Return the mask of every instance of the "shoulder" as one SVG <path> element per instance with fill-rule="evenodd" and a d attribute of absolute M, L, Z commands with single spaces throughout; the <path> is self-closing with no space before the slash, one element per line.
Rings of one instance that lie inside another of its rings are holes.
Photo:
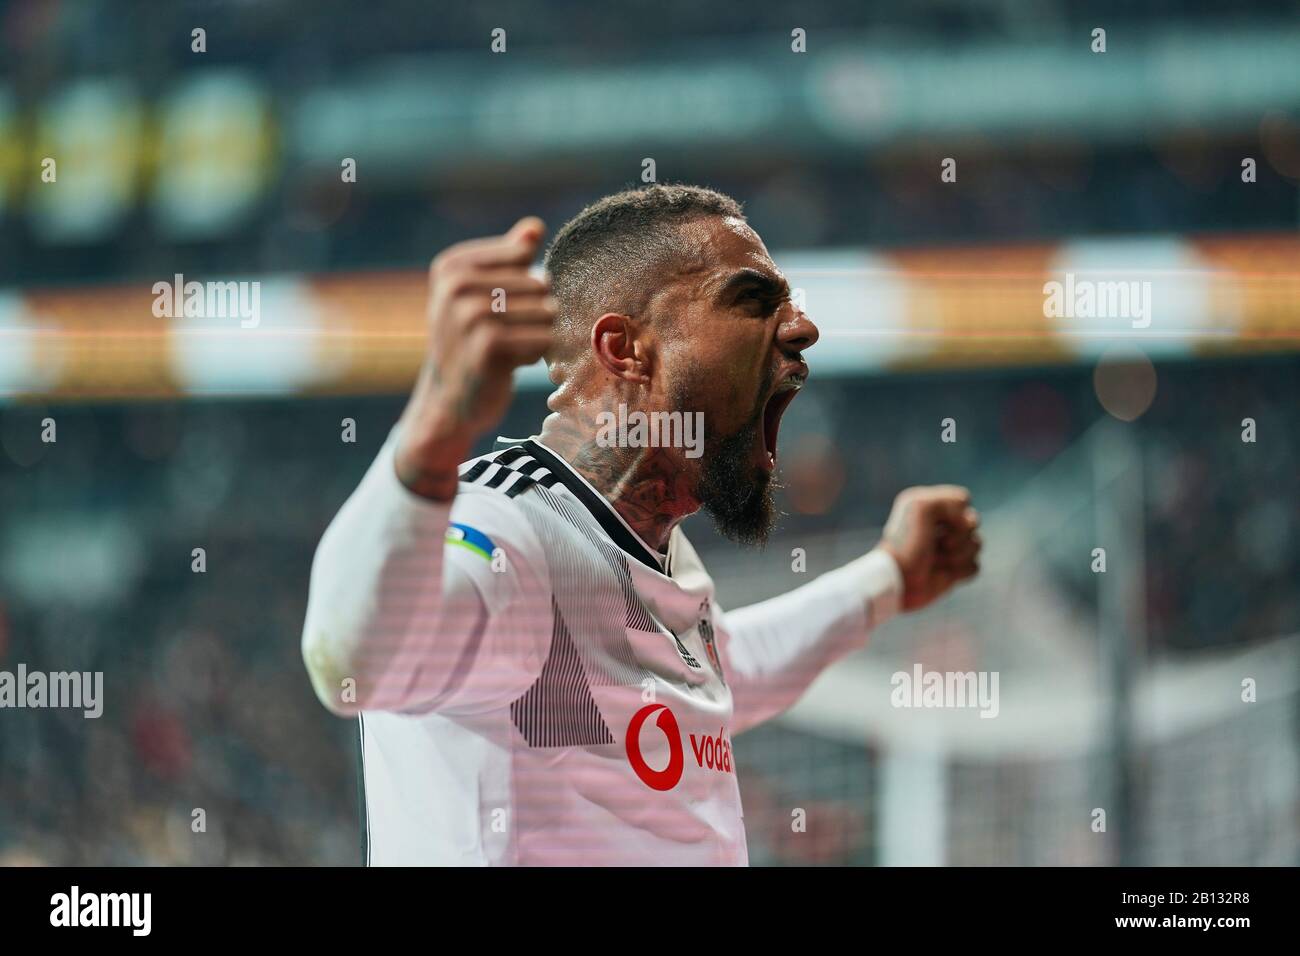
<path fill-rule="evenodd" d="M 558 477 L 552 474 L 545 464 L 530 454 L 523 444 L 513 444 L 463 463 L 459 468 L 459 472 L 462 489 L 467 485 L 512 499 L 537 486 L 549 488 L 557 483 Z"/>
<path fill-rule="evenodd" d="M 528 565 L 544 565 L 546 557 L 543 540 L 547 535 L 546 526 L 559 517 L 548 503 L 555 499 L 549 490 L 558 480 L 543 463 L 532 457 L 522 445 L 511 445 L 462 463 L 459 467 L 459 483 L 447 541 L 481 557 L 491 557 L 497 547 L 516 552 Z"/>

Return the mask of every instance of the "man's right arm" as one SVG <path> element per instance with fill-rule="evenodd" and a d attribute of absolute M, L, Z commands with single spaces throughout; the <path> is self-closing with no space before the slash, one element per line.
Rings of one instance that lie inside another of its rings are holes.
<path fill-rule="evenodd" d="M 329 710 L 341 715 L 378 710 L 404 712 L 469 711 L 494 708 L 524 692 L 541 670 L 550 628 L 549 580 L 540 544 L 514 501 L 487 489 L 467 485 L 451 502 L 430 501 L 413 493 L 399 482 L 392 467 L 397 439 L 395 432 L 322 537 L 313 564 L 301 647 L 316 695 Z"/>
<path fill-rule="evenodd" d="M 482 493 L 457 497 L 457 470 L 478 437 L 498 422 L 511 401 L 513 368 L 539 360 L 550 344 L 555 311 L 547 282 L 527 274 L 544 234 L 541 222 L 529 217 L 504 236 L 461 243 L 440 254 L 430 269 L 429 349 L 402 419 L 362 482 L 326 531 L 315 556 L 303 641 L 304 659 L 319 699 L 340 715 L 366 710 L 428 711 L 443 705 L 473 706 L 510 695 L 539 665 L 532 618 L 546 616 L 528 609 L 544 597 L 544 559 L 506 499 Z M 513 607 L 527 616 L 514 638 L 502 638 L 488 619 Z M 504 572 L 498 571 L 483 543 L 499 542 Z M 456 548 L 443 543 L 451 528 L 455 543 L 469 535 L 472 547 Z"/>

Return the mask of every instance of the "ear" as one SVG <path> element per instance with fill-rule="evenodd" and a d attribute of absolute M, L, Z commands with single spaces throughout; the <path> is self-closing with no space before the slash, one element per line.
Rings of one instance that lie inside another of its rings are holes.
<path fill-rule="evenodd" d="M 599 318 L 592 328 L 591 337 L 592 352 L 600 366 L 615 376 L 629 381 L 646 382 L 650 380 L 650 372 L 646 342 L 641 340 L 637 324 L 630 316 L 614 313 L 606 313 Z"/>

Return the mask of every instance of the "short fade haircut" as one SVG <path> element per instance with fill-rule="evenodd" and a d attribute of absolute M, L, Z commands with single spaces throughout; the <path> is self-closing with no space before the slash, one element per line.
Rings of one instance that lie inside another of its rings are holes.
<path fill-rule="evenodd" d="M 558 306 L 557 347 L 551 357 L 553 362 L 572 358 L 587 342 L 578 340 L 600 313 L 613 311 L 636 314 L 654 290 L 654 281 L 676 273 L 685 264 L 689 251 L 683 243 L 679 226 L 710 216 L 744 218 L 741 204 L 728 195 L 703 187 L 680 184 L 656 184 L 608 195 L 583 209 L 557 232 L 545 255 L 545 265 Z"/>

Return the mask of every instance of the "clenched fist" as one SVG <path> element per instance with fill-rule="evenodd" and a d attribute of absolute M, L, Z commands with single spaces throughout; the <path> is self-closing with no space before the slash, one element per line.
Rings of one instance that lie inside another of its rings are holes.
<path fill-rule="evenodd" d="M 885 527 L 879 547 L 894 557 L 902 573 L 904 584 L 902 610 L 913 610 L 926 606 L 959 582 L 974 576 L 978 571 L 978 558 L 981 545 L 978 514 L 970 505 L 970 495 L 967 489 L 952 485 L 910 487 L 897 496 Z"/>
<path fill-rule="evenodd" d="M 447 501 L 455 494 L 457 465 L 466 457 L 476 439 L 500 420 L 511 401 L 513 369 L 540 360 L 551 345 L 556 309 L 547 280 L 530 276 L 528 271 L 539 250 L 546 229 L 540 219 L 531 216 L 520 220 L 506 235 L 462 242 L 440 253 L 430 267 L 428 353 L 402 418 L 395 465 L 399 479 L 411 490 L 426 497 Z"/>

